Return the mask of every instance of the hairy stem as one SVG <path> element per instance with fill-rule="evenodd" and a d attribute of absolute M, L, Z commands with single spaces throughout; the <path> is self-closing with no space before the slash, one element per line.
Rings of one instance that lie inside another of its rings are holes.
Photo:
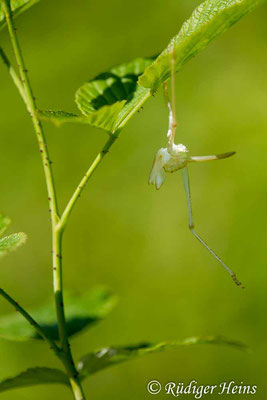
<path fill-rule="evenodd" d="M 105 156 L 109 151 L 109 150 L 118 137 L 119 133 L 119 130 L 112 134 L 106 143 L 101 152 L 99 152 L 95 159 L 83 177 L 78 186 L 74 192 L 63 213 L 57 226 L 63 231 L 65 227 L 68 220 L 69 216 L 86 185 L 88 181 Z"/>
<path fill-rule="evenodd" d="M 65 357 L 63 361 L 68 374 L 71 379 L 71 386 L 76 388 L 74 394 L 76 400 L 84 400 L 85 398 L 80 385 L 77 371 L 74 364 L 68 339 L 64 309 L 63 296 L 62 271 L 62 255 L 61 246 L 62 232 L 57 229 L 59 218 L 58 210 L 55 187 L 49 155 L 42 125 L 39 119 L 36 105 L 30 82 L 14 24 L 9 0 L 2 0 L 3 8 L 5 15 L 10 37 L 24 90 L 24 94 L 20 89 L 20 86 L 17 85 L 21 94 L 23 93 L 23 98 L 31 117 L 38 142 L 44 171 L 48 194 L 49 206 L 49 210 L 51 214 L 53 259 L 53 269 L 54 291 L 58 322 L 59 334 L 61 344 Z M 12 71 L 13 81 L 15 76 Z"/>

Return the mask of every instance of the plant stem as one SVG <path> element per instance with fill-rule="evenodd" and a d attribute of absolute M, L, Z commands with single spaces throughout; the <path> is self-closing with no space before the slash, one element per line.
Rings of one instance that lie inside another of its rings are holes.
<path fill-rule="evenodd" d="M 66 356 L 68 373 L 75 378 L 77 376 L 77 372 L 74 363 L 68 339 L 67 327 L 64 309 L 63 294 L 62 264 L 62 231 L 53 226 L 52 248 L 53 256 L 53 278 L 54 294 L 55 298 L 56 308 L 58 323 L 59 336 L 61 341 L 61 345 L 64 352 Z"/>
<path fill-rule="evenodd" d="M 3 0 L 3 6 L 10 36 L 15 55 L 24 89 L 24 93 L 23 99 L 24 99 L 31 117 L 34 127 L 38 142 L 45 174 L 47 187 L 51 209 L 52 224 L 56 224 L 58 217 L 58 211 L 54 183 L 50 161 L 46 143 L 42 126 L 37 114 L 37 109 L 28 76 L 24 61 L 18 40 L 15 27 L 13 21 L 9 1 L 7 0 Z"/>
<path fill-rule="evenodd" d="M 21 80 L 18 76 L 16 72 L 12 66 L 5 53 L 3 49 L 0 46 L 0 55 L 4 63 L 8 69 L 10 75 L 22 98 L 26 104 L 26 99 L 25 94 L 24 87 Z"/>
<path fill-rule="evenodd" d="M 9 295 L 2 289 L 0 289 L 0 295 L 8 301 L 25 319 L 33 326 L 36 331 L 49 345 L 52 350 L 53 350 L 57 357 L 62 358 L 62 354 L 61 356 L 62 351 L 57 345 L 50 337 L 46 335 L 45 331 L 42 328 L 31 316 L 28 312 L 24 309 Z"/>
<path fill-rule="evenodd" d="M 78 186 L 74 192 L 63 213 L 58 224 L 59 229 L 63 231 L 64 230 L 70 214 L 77 201 L 86 185 L 88 181 L 105 156 L 109 151 L 109 150 L 118 137 L 120 131 L 118 130 L 113 133 L 107 141 L 103 148 L 101 152 L 99 152 L 95 159 L 83 177 Z"/>
<path fill-rule="evenodd" d="M 85 397 L 83 389 L 79 380 L 77 377 L 73 377 L 75 378 L 70 378 L 70 382 L 74 397 L 75 400 L 85 400 Z"/>
<path fill-rule="evenodd" d="M 56 227 L 59 220 L 58 210 L 55 187 L 49 155 L 42 125 L 38 117 L 38 113 L 24 60 L 15 29 L 9 0 L 2 0 L 3 8 L 5 15 L 11 41 L 18 66 L 25 94 L 23 97 L 31 117 L 38 142 L 46 181 L 51 216 L 52 234 L 53 271 L 54 293 L 57 313 L 59 334 L 61 344 L 65 357 L 64 364 L 71 381 L 72 387 L 76 387 L 74 394 L 76 400 L 85 400 L 85 397 L 80 386 L 78 374 L 74 364 L 68 339 L 63 299 L 62 266 L 62 249 L 61 251 L 62 231 Z"/>

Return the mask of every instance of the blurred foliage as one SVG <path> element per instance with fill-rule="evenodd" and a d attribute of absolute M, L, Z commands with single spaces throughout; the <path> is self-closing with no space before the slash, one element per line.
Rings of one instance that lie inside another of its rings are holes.
<path fill-rule="evenodd" d="M 207 345 L 213 344 L 214 345 L 228 345 L 236 348 L 243 349 L 247 348 L 243 344 L 218 337 L 210 337 L 204 338 L 192 337 L 183 341 L 154 343 L 143 343 L 136 345 L 109 347 L 90 353 L 82 357 L 78 364 L 78 370 L 82 378 L 84 378 L 104 369 L 120 363 L 128 361 L 150 354 L 167 350 L 173 350 L 185 346 L 189 346 L 202 344 Z"/>
<path fill-rule="evenodd" d="M 162 351 L 178 349 L 181 347 L 186 347 L 200 344 L 209 345 L 224 345 L 231 346 L 238 349 L 247 349 L 242 343 L 238 342 L 230 341 L 224 338 L 216 337 L 212 337 L 202 338 L 194 337 L 178 342 L 145 343 L 134 345 L 112 347 L 104 348 L 98 351 L 86 355 L 82 357 L 77 366 L 80 375 L 82 379 L 106 368 L 147 355 Z M 0 392 L 18 388 L 40 385 L 41 384 L 61 384 L 69 386 L 69 381 L 67 375 L 61 370 L 44 367 L 34 367 L 22 372 L 15 376 L 0 381 Z"/>
<path fill-rule="evenodd" d="M 105 283 L 119 293 L 122 300 L 112 316 L 71 344 L 77 356 L 103 346 L 147 340 L 152 342 L 198 335 L 221 334 L 247 343 L 255 352 L 248 354 L 234 351 L 230 348 L 194 347 L 156 355 L 110 369 L 87 380 L 84 386 L 94 400 L 151 398 L 146 392 L 146 384 L 152 377 L 164 382 L 197 380 L 202 383 L 213 384 L 229 380 L 260 385 L 254 399 L 262 399 L 266 392 L 265 362 L 266 346 L 266 264 L 265 243 L 266 239 L 265 188 L 267 139 L 265 134 L 267 121 L 266 110 L 266 30 L 266 5 L 243 20 L 187 65 L 177 76 L 176 91 L 179 128 L 177 138 L 195 154 L 206 154 L 237 150 L 237 155 L 233 159 L 191 168 L 193 205 L 197 227 L 214 249 L 233 267 L 247 287 L 245 291 L 238 290 L 214 261 L 187 232 L 186 204 L 178 174 L 173 175 L 163 190 L 157 193 L 147 186 L 147 177 L 155 152 L 165 142 L 168 114 L 161 92 L 150 100 L 142 112 L 133 118 L 88 186 L 72 216 L 65 239 L 64 274 L 66 288 L 86 291 L 94 284 Z M 135 6 L 122 0 L 95 2 L 80 0 L 69 2 L 46 0 L 35 6 L 17 20 L 18 30 L 40 109 L 65 109 L 76 114 L 73 98 L 76 89 L 89 79 L 112 66 L 139 57 L 152 56 L 163 49 L 199 1 L 195 0 L 136 1 Z M 37 148 L 29 119 L 4 67 L 1 64 L 1 116 L 0 121 L 1 143 L 1 209 L 14 218 L 14 230 L 25 230 L 29 235 L 27 246 L 1 262 L 1 280 L 10 291 L 29 308 L 42 303 L 51 293 L 50 228 L 45 186 Z M 60 195 L 59 203 L 62 208 L 90 162 L 104 143 L 105 135 L 89 126 L 64 125 L 60 130 L 47 124 L 46 129 Z M 38 342 L 16 343 L 0 340 L 1 378 L 38 364 L 58 366 L 52 354 Z M 19 399 L 36 399 L 36 387 L 19 391 Z M 37 398 L 44 400 L 51 394 L 51 388 L 40 387 Z M 53 387 L 53 395 L 59 399 L 66 399 L 65 389 Z M 10 51 L 7 33 L 2 31 L 1 46 Z M 18 391 L 3 394 L 5 400 L 18 399 Z M 1 313 L 9 313 L 10 307 L 0 301 Z"/>
<path fill-rule="evenodd" d="M 53 384 L 51 383 L 63 384 L 69 386 L 69 381 L 67 376 L 61 371 L 57 369 L 51 368 L 38 367 L 34 368 L 30 368 L 25 371 L 14 377 L 8 378 L 0 382 L 0 392 L 13 389 L 24 387 L 37 385 L 42 384 Z"/>
<path fill-rule="evenodd" d="M 79 296 L 69 294 L 65 294 L 65 302 L 67 322 L 67 330 L 70 337 L 90 326 L 100 321 L 107 316 L 114 306 L 117 300 L 115 295 L 109 290 L 105 288 L 97 288 L 83 293 Z M 13 313 L 0 317 L 0 337 L 16 341 L 35 339 L 42 339 L 36 332 L 35 328 L 29 324 L 27 320 L 18 313 Z M 30 314 L 39 324 L 50 338 L 58 341 L 58 332 L 56 312 L 53 299 L 53 301 L 31 310 L 27 310 Z"/>
<path fill-rule="evenodd" d="M 0 215 L 0 258 L 9 253 L 15 250 L 23 244 L 24 244 L 27 238 L 26 234 L 22 232 L 13 234 L 6 236 L 2 237 L 3 234 L 7 229 L 11 223 L 11 219 L 1 214 Z"/>

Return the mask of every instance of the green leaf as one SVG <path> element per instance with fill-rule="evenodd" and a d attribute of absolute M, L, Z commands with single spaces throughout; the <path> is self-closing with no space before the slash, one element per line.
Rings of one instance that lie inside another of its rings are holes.
<path fill-rule="evenodd" d="M 267 1 L 265 0 L 206 0 L 194 11 L 192 15 L 183 25 L 179 33 L 173 38 L 168 46 L 159 56 L 152 65 L 147 68 L 144 73 L 139 79 L 139 84 L 147 88 L 151 88 L 154 90 L 163 82 L 169 78 L 170 74 L 170 56 L 174 46 L 175 56 L 175 67 L 176 71 L 180 70 L 183 65 L 200 51 L 207 47 L 210 42 L 229 28 L 247 14 L 255 9 L 259 5 Z"/>
<path fill-rule="evenodd" d="M 51 110 L 39 111 L 40 118 L 43 120 L 49 120 L 55 124 L 59 126 L 64 123 L 70 123 L 87 124 L 99 128 L 101 128 L 109 132 L 113 131 L 114 125 L 112 121 L 118 117 L 119 113 L 122 109 L 124 103 L 122 102 L 120 103 L 118 102 L 111 106 L 105 106 L 98 110 L 87 115 L 77 115 L 63 111 L 59 110 Z"/>
<path fill-rule="evenodd" d="M 40 110 L 38 111 L 39 117 L 43 120 L 52 122 L 57 126 L 59 126 L 65 123 L 87 124 L 91 125 L 90 119 L 85 116 L 71 113 L 60 110 Z"/>
<path fill-rule="evenodd" d="M 107 316 L 116 303 L 117 299 L 111 291 L 105 288 L 97 288 L 80 296 L 68 295 L 65 296 L 65 304 L 67 323 L 67 327 L 68 335 L 71 336 L 98 322 Z M 18 313 L 13 313 L 0 318 L 0 337 L 17 341 L 33 339 L 41 339 L 38 335 L 33 327 Z M 54 301 L 35 309 L 28 311 L 44 330 L 48 336 L 55 340 L 58 340 L 57 320 L 54 305 Z"/>
<path fill-rule="evenodd" d="M 151 94 L 151 88 L 154 92 L 159 85 L 170 77 L 170 54 L 174 44 L 175 56 L 175 67 L 177 72 L 188 61 L 200 51 L 207 47 L 210 42 L 229 28 L 240 19 L 266 0 L 205 0 L 193 13 L 189 20 L 184 23 L 179 33 L 172 40 L 166 49 L 153 62 L 153 58 L 140 58 L 113 68 L 107 72 L 99 75 L 94 79 L 84 84 L 76 93 L 76 101 L 80 110 L 84 115 L 83 117 L 61 111 L 40 111 L 41 118 L 49 120 L 58 124 L 66 122 L 85 123 L 104 129 L 111 133 L 122 128 L 126 123 L 141 107 Z"/>
<path fill-rule="evenodd" d="M 0 240 L 0 257 L 1 257 L 12 251 L 16 250 L 19 247 L 26 242 L 27 236 L 26 234 L 21 232 L 22 233 L 18 233 L 12 234 L 1 239 Z"/>
<path fill-rule="evenodd" d="M 78 107 L 83 114 L 80 116 L 62 111 L 39 111 L 39 114 L 42 119 L 50 120 L 57 124 L 68 122 L 87 124 L 103 129 L 111 133 L 121 128 L 134 113 L 138 110 L 149 95 L 149 90 L 142 87 L 137 84 L 138 77 L 142 74 L 147 66 L 151 64 L 154 58 L 138 58 L 127 63 L 112 68 L 107 72 L 101 74 L 87 82 L 78 89 L 75 97 Z"/>
<path fill-rule="evenodd" d="M 174 350 L 182 347 L 202 344 L 223 345 L 227 345 L 242 349 L 246 349 L 246 346 L 238 342 L 228 340 L 222 337 L 207 337 L 205 338 L 193 337 L 183 341 L 173 342 L 151 343 L 147 343 L 130 346 L 120 347 L 110 347 L 104 348 L 96 352 L 90 353 L 84 356 L 78 363 L 78 371 L 83 378 L 105 368 L 149 354 L 167 350 Z"/>
<path fill-rule="evenodd" d="M 14 18 L 15 17 L 19 15 L 38 2 L 40 1 L 38 0 L 11 0 L 11 9 L 13 13 Z M 5 13 L 4 15 L 3 7 L 0 0 L 0 30 L 6 25 L 5 18 Z"/>
<path fill-rule="evenodd" d="M 63 384 L 69 386 L 68 377 L 61 370 L 43 367 L 34 367 L 36 368 L 31 368 L 13 377 L 8 378 L 0 381 L 0 392 L 12 389 L 42 384 L 56 384 L 54 383 Z"/>
<path fill-rule="evenodd" d="M 79 88 L 76 94 L 76 102 L 81 112 L 86 116 L 103 109 L 107 107 L 111 115 L 107 114 L 105 118 L 109 119 L 109 124 L 105 129 L 112 131 L 116 130 L 127 116 L 136 106 L 146 91 L 137 85 L 138 78 L 152 62 L 154 58 L 138 58 L 127 63 L 114 67 L 107 72 L 99 75 Z M 115 104 L 120 105 L 120 109 L 116 114 L 114 111 Z"/>
<path fill-rule="evenodd" d="M 4 233 L 11 223 L 11 219 L 1 214 L 0 215 L 0 236 Z"/>
<path fill-rule="evenodd" d="M 10 252 L 15 250 L 20 246 L 26 242 L 27 236 L 25 233 L 15 233 L 0 239 L 0 258 Z M 0 215 L 0 236 L 4 233 L 11 223 L 11 219 L 1 214 Z"/>

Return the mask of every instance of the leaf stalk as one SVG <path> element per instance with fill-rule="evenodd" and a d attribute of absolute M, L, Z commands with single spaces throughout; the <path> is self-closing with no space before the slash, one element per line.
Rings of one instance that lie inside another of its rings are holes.
<path fill-rule="evenodd" d="M 65 209 L 59 221 L 58 226 L 58 230 L 64 231 L 70 215 L 75 205 L 86 185 L 98 166 L 102 161 L 105 156 L 109 151 L 111 147 L 117 139 L 121 130 L 118 130 L 112 134 L 107 141 L 102 150 L 98 153 L 96 157 L 85 174 L 74 192 Z"/>

